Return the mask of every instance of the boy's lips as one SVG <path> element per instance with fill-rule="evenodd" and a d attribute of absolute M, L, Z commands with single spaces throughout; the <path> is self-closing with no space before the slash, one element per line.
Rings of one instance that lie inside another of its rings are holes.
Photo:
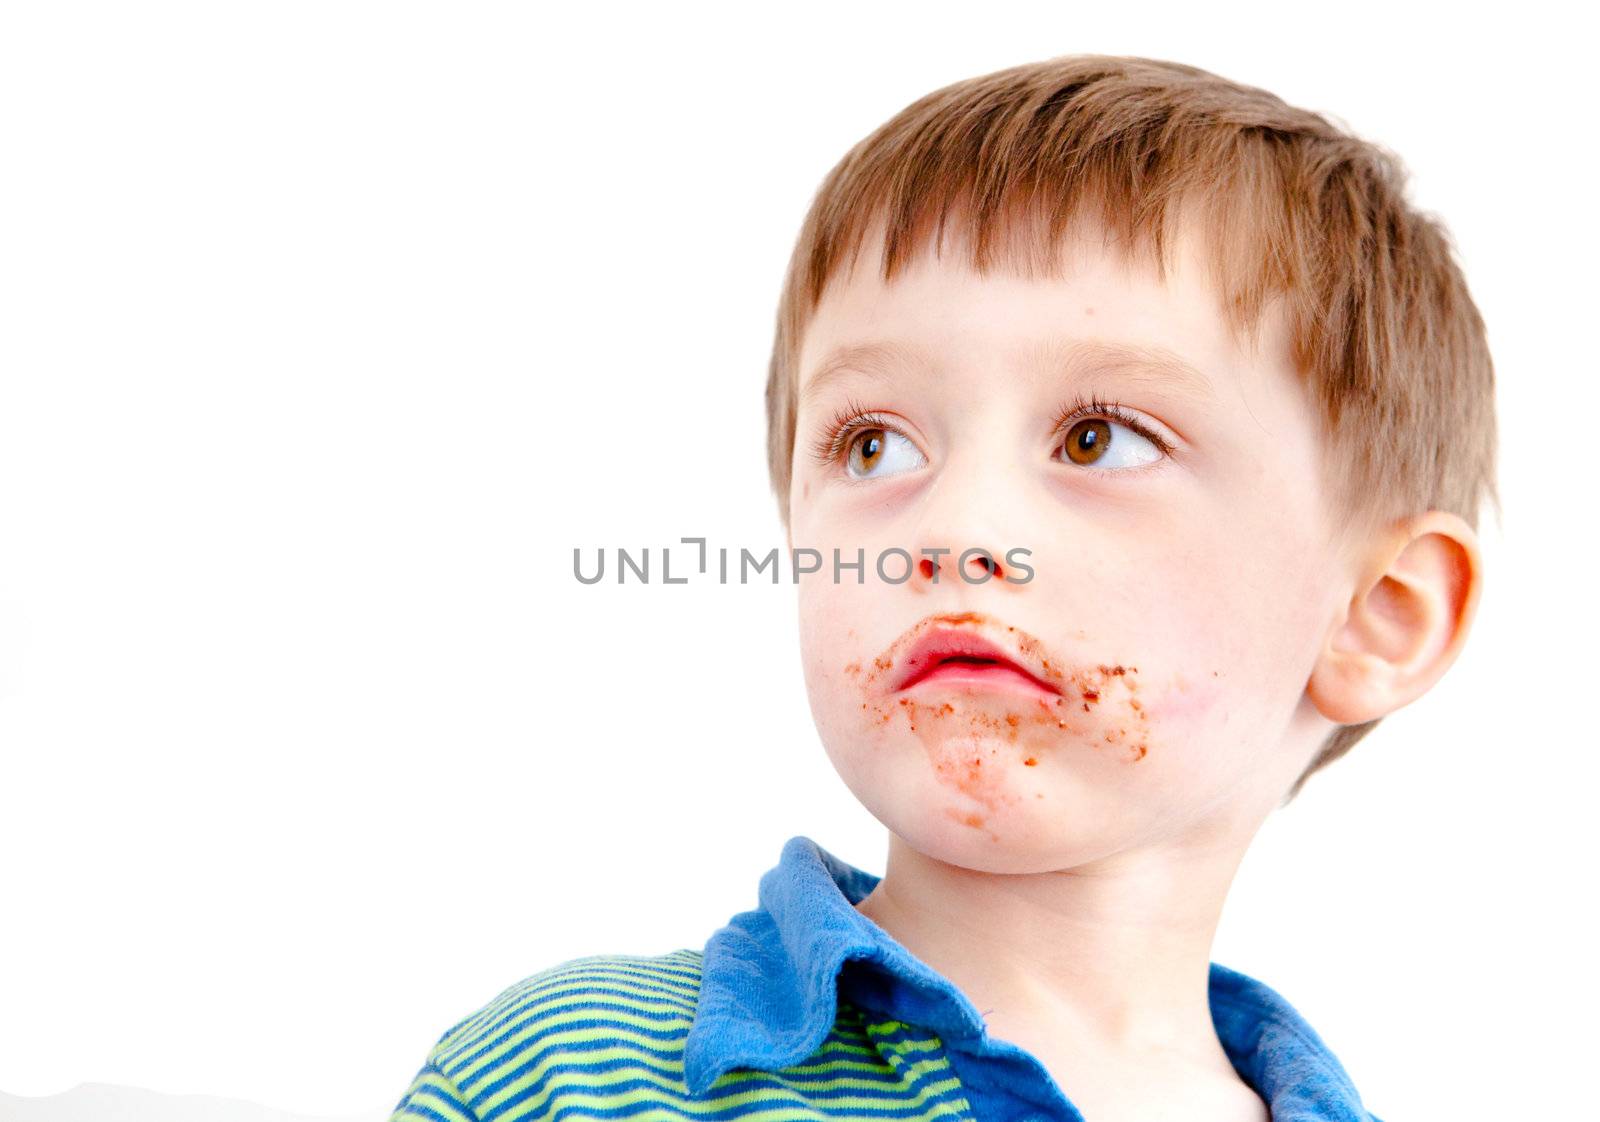
<path fill-rule="evenodd" d="M 969 615 L 956 617 L 928 617 L 909 633 L 923 632 L 900 654 L 891 679 L 891 691 L 900 692 L 917 686 L 944 683 L 1060 695 L 1061 689 L 1051 682 L 1047 663 L 1040 664 L 1027 650 L 1038 648 L 1036 639 L 1017 647 L 997 637 L 994 641 L 975 630 L 954 625 L 975 618 Z M 1016 628 L 1006 628 L 1006 633 L 1014 635 Z"/>

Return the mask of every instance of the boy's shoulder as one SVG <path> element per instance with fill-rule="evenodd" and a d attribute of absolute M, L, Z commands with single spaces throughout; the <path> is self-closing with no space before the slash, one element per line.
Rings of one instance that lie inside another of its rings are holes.
<path fill-rule="evenodd" d="M 683 948 L 654 955 L 617 953 L 587 955 L 559 962 L 520 980 L 450 1027 L 431 1049 L 425 1063 L 392 1114 L 391 1120 L 424 1118 L 454 1122 L 478 1122 L 488 1110 L 498 1119 L 540 1118 L 572 1078 L 593 1084 L 595 1069 L 576 1070 L 562 1059 L 565 1047 L 582 1046 L 586 1063 L 620 1060 L 629 1048 L 647 1047 L 656 1063 L 679 1055 L 695 1016 L 701 977 L 702 950 Z M 616 1056 L 593 1050 L 598 1038 L 617 1040 L 620 1026 L 626 1026 L 628 1042 L 617 1041 Z"/>
<path fill-rule="evenodd" d="M 435 1046 L 434 1054 L 454 1060 L 483 1047 L 526 1040 L 585 1020 L 584 1013 L 628 1011 L 646 1017 L 681 1015 L 685 1010 L 692 1019 L 701 975 L 702 950 L 685 948 L 654 955 L 618 953 L 585 955 L 554 964 L 515 983 L 448 1029 Z"/>

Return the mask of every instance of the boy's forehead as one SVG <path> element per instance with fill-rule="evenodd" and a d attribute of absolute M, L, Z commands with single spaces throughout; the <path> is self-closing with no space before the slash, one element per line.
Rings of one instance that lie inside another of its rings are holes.
<path fill-rule="evenodd" d="M 999 357 L 1017 370 L 1066 365 L 1115 363 L 1167 375 L 1173 387 L 1192 395 L 1216 397 L 1225 372 L 1264 359 L 1244 353 L 1229 326 L 1192 230 L 1177 242 L 1164 280 L 1152 264 L 1131 259 L 1104 247 L 1102 239 L 1087 233 L 1063 239 L 1055 272 L 1028 276 L 1003 260 L 985 273 L 973 268 L 965 241 L 944 245 L 936 255 L 930 243 L 921 245 L 892 280 L 882 278 L 882 234 L 870 230 L 852 269 L 847 258 L 830 279 L 802 337 L 797 366 L 800 399 L 814 397 L 833 372 L 845 366 L 878 366 L 907 357 Z M 1271 308 L 1260 341 L 1268 361 L 1282 358 L 1287 349 L 1277 308 Z"/>

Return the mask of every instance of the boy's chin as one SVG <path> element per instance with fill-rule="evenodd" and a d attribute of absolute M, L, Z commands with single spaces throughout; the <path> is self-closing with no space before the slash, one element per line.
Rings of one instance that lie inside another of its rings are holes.
<path fill-rule="evenodd" d="M 924 856 L 963 868 L 991 873 L 1023 873 L 1053 871 L 1106 857 L 1137 842 L 1141 825 L 1112 791 L 1096 791 L 1087 779 L 1041 782 L 1028 777 L 996 777 L 993 786 L 976 796 L 953 790 L 939 778 L 851 784 L 852 792 L 882 825 Z"/>
<path fill-rule="evenodd" d="M 890 829 L 916 851 L 930 859 L 975 872 L 1012 875 L 1054 872 L 1090 863 L 1117 854 L 1127 843 L 1110 824 L 1101 825 L 1086 821 L 1071 823 L 1057 819 L 995 821 L 989 829 L 974 830 L 952 820 L 922 815 L 901 829 Z"/>

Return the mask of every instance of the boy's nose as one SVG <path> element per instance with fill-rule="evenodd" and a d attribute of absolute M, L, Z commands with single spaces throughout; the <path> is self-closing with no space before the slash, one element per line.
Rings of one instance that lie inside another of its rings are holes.
<path fill-rule="evenodd" d="M 1016 482 L 1017 464 L 1004 448 L 973 445 L 945 464 L 920 497 L 904 538 L 913 555 L 910 582 L 923 590 L 985 586 L 1019 590 L 1031 577 L 1026 562 L 1028 542 L 1016 538 L 1035 510 Z M 1005 432 L 1000 424 L 990 427 Z"/>
<path fill-rule="evenodd" d="M 1007 571 L 999 554 L 984 547 L 940 547 L 924 546 L 913 569 L 919 584 L 963 583 L 982 584 L 1004 580 Z"/>

